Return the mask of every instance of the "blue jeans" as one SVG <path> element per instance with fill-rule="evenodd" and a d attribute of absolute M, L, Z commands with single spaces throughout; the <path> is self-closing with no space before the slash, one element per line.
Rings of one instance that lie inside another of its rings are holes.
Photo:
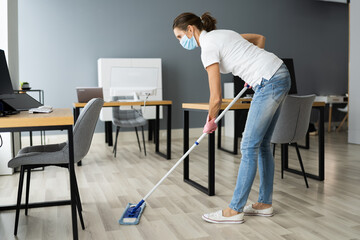
<path fill-rule="evenodd" d="M 229 207 L 235 211 L 242 212 L 247 200 L 256 174 L 257 166 L 257 161 L 259 165 L 260 185 L 258 202 L 268 204 L 272 204 L 273 183 L 274 173 L 274 160 L 272 154 L 270 143 L 271 139 L 280 111 L 280 107 L 290 88 L 291 83 L 290 76 L 285 64 L 282 64 L 270 80 L 263 79 L 260 85 L 253 87 L 255 93 L 251 103 L 241 143 L 241 150 L 242 158 L 238 173 L 237 181 L 232 200 Z"/>

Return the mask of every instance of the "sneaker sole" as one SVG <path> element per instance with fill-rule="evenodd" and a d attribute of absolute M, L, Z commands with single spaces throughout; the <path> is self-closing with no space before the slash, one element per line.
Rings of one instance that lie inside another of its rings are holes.
<path fill-rule="evenodd" d="M 274 213 L 269 214 L 257 213 L 248 213 L 244 212 L 244 215 L 247 216 L 257 216 L 270 217 L 274 216 Z"/>
<path fill-rule="evenodd" d="M 202 215 L 202 219 L 206 221 L 211 223 L 230 224 L 240 224 L 245 222 L 245 220 L 240 220 L 236 221 L 232 220 L 215 220 L 207 218 L 203 216 Z"/>

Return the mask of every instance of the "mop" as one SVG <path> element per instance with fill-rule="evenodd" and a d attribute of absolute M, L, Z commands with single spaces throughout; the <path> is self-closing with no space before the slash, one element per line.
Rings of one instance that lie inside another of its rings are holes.
<path fill-rule="evenodd" d="M 208 133 L 203 133 L 200 137 L 192 146 L 165 175 L 151 190 L 138 204 L 133 204 L 129 203 L 126 207 L 124 212 L 119 220 L 119 223 L 123 225 L 133 225 L 138 224 L 142 213 L 143 212 L 146 205 L 145 201 L 155 190 L 168 176 L 190 153 L 200 142 L 207 134 Z M 232 106 L 244 93 L 247 89 L 249 87 L 244 87 L 240 92 L 225 109 L 220 115 L 216 118 L 215 123 L 218 123 L 219 121 Z"/>

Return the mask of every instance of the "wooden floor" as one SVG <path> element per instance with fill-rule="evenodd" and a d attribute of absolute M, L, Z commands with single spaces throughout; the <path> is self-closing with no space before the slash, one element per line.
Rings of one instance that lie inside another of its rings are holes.
<path fill-rule="evenodd" d="M 347 132 L 326 134 L 326 181 L 309 180 L 310 188 L 306 190 L 303 177 L 285 172 L 285 178 L 281 180 L 279 171 L 280 161 L 278 147 L 276 157 L 276 168 L 273 201 L 276 215 L 270 218 L 258 217 L 245 217 L 246 223 L 237 225 L 217 225 L 204 222 L 200 217 L 204 213 L 225 208 L 231 199 L 240 161 L 240 155 L 235 156 L 221 151 L 216 151 L 216 196 L 209 197 L 183 182 L 182 171 L 182 163 L 148 200 L 139 225 L 133 226 L 118 225 L 118 220 L 128 202 L 137 203 L 172 166 L 182 156 L 182 139 L 172 139 L 172 160 L 168 161 L 154 153 L 154 143 L 147 142 L 148 157 L 139 152 L 135 139 L 123 140 L 118 147 L 117 159 L 112 157 L 112 149 L 104 144 L 102 135 L 95 137 L 88 156 L 84 159 L 82 167 L 75 167 L 83 206 L 83 214 L 86 227 L 84 231 L 79 227 L 79 239 L 86 239 L 223 239 L 284 239 L 291 240 L 304 239 L 308 240 L 325 239 L 360 239 L 360 146 L 347 144 Z M 27 217 L 21 212 L 19 225 L 18 238 L 13 237 L 15 211 L 0 212 L 0 239 L 71 239 L 71 219 L 69 206 L 31 209 Z M 37 171 L 32 174 L 30 201 L 58 200 L 69 198 L 68 175 L 66 170 L 48 166 L 44 171 Z M 191 178 L 205 184 L 207 180 L 207 145 L 205 139 L 191 155 L 190 170 Z M 19 174 L 8 176 L 0 176 L 0 204 L 15 204 Z M 312 173 L 317 173 L 317 137 L 311 137 L 311 150 L 301 150 L 306 170 Z M 249 198 L 249 203 L 257 202 L 259 180 L 257 176 Z M 298 164 L 294 149 L 290 148 L 291 167 L 298 168 Z"/>

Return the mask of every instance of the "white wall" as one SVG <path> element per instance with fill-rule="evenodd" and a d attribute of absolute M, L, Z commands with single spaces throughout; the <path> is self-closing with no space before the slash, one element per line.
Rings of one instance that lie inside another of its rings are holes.
<path fill-rule="evenodd" d="M 360 144 L 360 93 L 359 95 L 360 87 L 360 24 L 360 1 L 354 0 L 350 2 L 350 42 L 349 49 L 350 47 L 349 66 L 349 127 L 348 142 L 353 143 Z"/>
<path fill-rule="evenodd" d="M 7 55 L 8 49 L 8 26 L 8 12 L 7 14 L 8 5 L 7 0 L 0 0 L 0 49 L 3 49 Z"/>
<path fill-rule="evenodd" d="M 19 61 L 18 38 L 18 0 L 0 0 L 0 49 L 4 50 L 6 55 L 10 74 L 13 86 L 14 89 L 18 89 L 19 85 Z"/>

